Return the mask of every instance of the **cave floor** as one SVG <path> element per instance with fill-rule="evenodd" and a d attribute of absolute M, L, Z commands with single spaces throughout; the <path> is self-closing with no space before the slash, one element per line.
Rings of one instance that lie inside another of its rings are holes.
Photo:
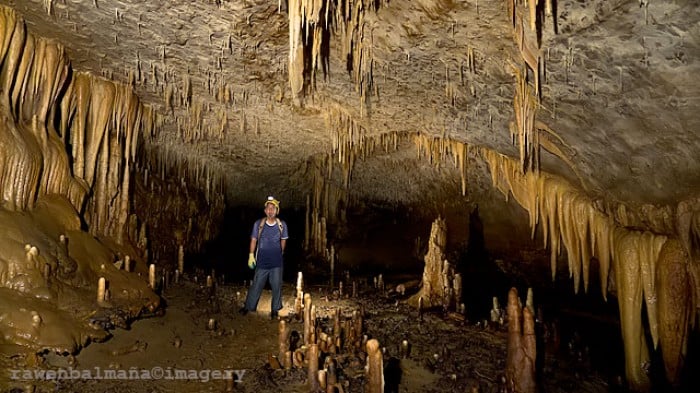
<path fill-rule="evenodd" d="M 167 305 L 163 316 L 134 321 L 129 330 L 117 329 L 108 341 L 90 344 L 75 356 L 44 355 L 45 369 L 72 369 L 90 373 L 93 379 L 83 378 L 29 382 L 21 388 L 38 391 L 123 392 L 200 392 L 204 391 L 281 392 L 308 392 L 305 369 L 282 370 L 270 367 L 270 357 L 277 352 L 278 322 L 269 318 L 270 291 L 264 291 L 257 312 L 242 316 L 236 313 L 245 296 L 246 287 L 242 285 L 222 285 L 217 288 L 214 296 L 202 285 L 184 280 L 162 292 Z M 365 313 L 365 332 L 385 347 L 385 382 L 390 389 L 399 380 L 397 392 L 500 392 L 503 388 L 502 381 L 506 355 L 506 328 L 461 320 L 456 314 L 448 315 L 438 312 L 425 313 L 421 321 L 416 310 L 403 303 L 396 292 L 380 292 L 366 285 L 357 298 L 339 297 L 337 292 L 328 292 L 328 286 L 310 287 L 322 327 L 332 327 L 332 321 L 327 318 L 337 306 L 347 316 L 362 305 Z M 542 391 L 605 392 L 613 390 L 582 356 L 554 357 L 546 353 L 540 386 Z M 363 364 L 358 358 L 340 353 L 339 358 L 339 376 L 344 392 L 364 392 Z M 302 332 L 302 323 L 293 318 L 294 287 L 285 283 L 282 318 L 286 318 L 292 331 Z M 231 371 L 236 383 L 217 378 L 213 370 Z M 407 359 L 399 355 L 400 343 L 406 339 L 412 345 Z M 117 373 L 117 379 L 106 379 L 107 369 Z M 216 320 L 215 330 L 209 329 L 210 319 Z M 105 379 L 94 379 L 101 374 Z"/>

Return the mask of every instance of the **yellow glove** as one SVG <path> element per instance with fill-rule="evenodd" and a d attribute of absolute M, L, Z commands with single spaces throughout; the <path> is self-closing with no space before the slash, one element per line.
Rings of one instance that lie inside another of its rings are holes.
<path fill-rule="evenodd" d="M 248 263 L 248 267 L 251 269 L 255 269 L 256 265 L 256 261 L 253 253 L 249 253 Z"/>

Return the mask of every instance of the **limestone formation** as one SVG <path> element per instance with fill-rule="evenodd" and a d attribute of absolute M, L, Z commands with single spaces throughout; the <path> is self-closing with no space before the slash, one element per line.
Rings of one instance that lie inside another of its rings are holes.
<path fill-rule="evenodd" d="M 328 260 L 332 277 L 343 264 L 344 242 L 355 236 L 369 243 L 388 230 L 404 233 L 427 231 L 426 222 L 442 216 L 431 227 L 426 253 L 422 288 L 408 300 L 423 314 L 431 308 L 457 309 L 464 288 L 450 258 L 446 231 L 463 243 L 464 208 L 479 203 L 487 219 L 488 247 L 506 245 L 503 253 L 518 260 L 521 244 L 534 241 L 549 252 L 548 270 L 553 281 L 567 271 L 574 292 L 617 299 L 628 387 L 634 391 L 651 388 L 646 371 L 653 350 L 660 349 L 668 382 L 679 385 L 691 329 L 696 329 L 700 301 L 700 157 L 696 131 L 699 127 L 697 4 L 693 2 L 508 0 L 504 2 L 426 0 L 414 1 L 325 0 L 249 1 L 243 7 L 235 1 L 96 2 L 0 1 L 0 308 L 2 337 L 29 355 L 42 351 L 75 352 L 88 341 L 104 339 L 104 316 L 84 317 L 99 308 L 101 313 L 124 311 L 128 319 L 158 310 L 156 263 L 166 284 L 169 270 L 184 274 L 186 256 L 196 255 L 219 233 L 226 208 L 248 209 L 270 190 L 276 190 L 300 224 L 295 233 L 307 257 Z M 299 284 L 294 314 L 305 319 L 304 340 L 330 351 L 361 344 L 363 314 L 354 317 L 345 343 L 337 328 L 319 343 L 313 307 Z M 277 355 L 285 367 L 303 364 L 303 353 L 296 347 L 284 352 L 281 344 Z M 358 263 L 391 264 L 381 253 L 365 248 L 369 256 Z M 528 378 L 509 363 L 511 381 L 532 389 Z M 494 202 L 492 188 L 507 198 Z M 363 216 L 374 225 L 357 228 Z M 353 280 L 353 299 L 362 290 Z M 220 276 L 211 273 L 211 289 Z M 200 268 L 188 260 L 187 271 Z"/>
<path fill-rule="evenodd" d="M 536 356 L 536 343 L 534 317 L 529 308 L 522 307 L 516 288 L 511 288 L 508 295 L 507 313 L 508 319 L 508 337 L 506 367 L 505 373 L 506 379 L 506 391 L 517 393 L 533 393 L 537 391 L 535 362 Z"/>

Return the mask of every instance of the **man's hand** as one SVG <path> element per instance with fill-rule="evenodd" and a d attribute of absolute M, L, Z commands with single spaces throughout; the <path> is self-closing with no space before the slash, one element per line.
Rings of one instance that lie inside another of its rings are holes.
<path fill-rule="evenodd" d="M 248 263 L 248 267 L 251 269 L 255 269 L 256 265 L 256 261 L 255 258 L 254 253 L 249 253 Z"/>

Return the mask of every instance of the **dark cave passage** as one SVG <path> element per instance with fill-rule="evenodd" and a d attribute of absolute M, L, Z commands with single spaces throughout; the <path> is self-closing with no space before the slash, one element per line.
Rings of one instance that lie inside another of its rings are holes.
<path fill-rule="evenodd" d="M 215 269 L 217 273 L 223 274 L 225 283 L 229 284 L 233 283 L 238 284 L 252 279 L 252 271 L 248 268 L 247 263 L 251 232 L 256 220 L 265 217 L 261 207 L 236 207 L 225 210 L 219 234 L 216 238 L 206 243 L 199 254 L 188 256 L 190 260 L 195 261 L 195 267 L 206 270 Z M 304 235 L 304 213 L 297 209 L 286 209 L 281 211 L 280 219 L 285 221 L 289 228 L 289 236 L 284 258 L 284 282 L 293 282 L 304 259 L 302 247 Z"/>

